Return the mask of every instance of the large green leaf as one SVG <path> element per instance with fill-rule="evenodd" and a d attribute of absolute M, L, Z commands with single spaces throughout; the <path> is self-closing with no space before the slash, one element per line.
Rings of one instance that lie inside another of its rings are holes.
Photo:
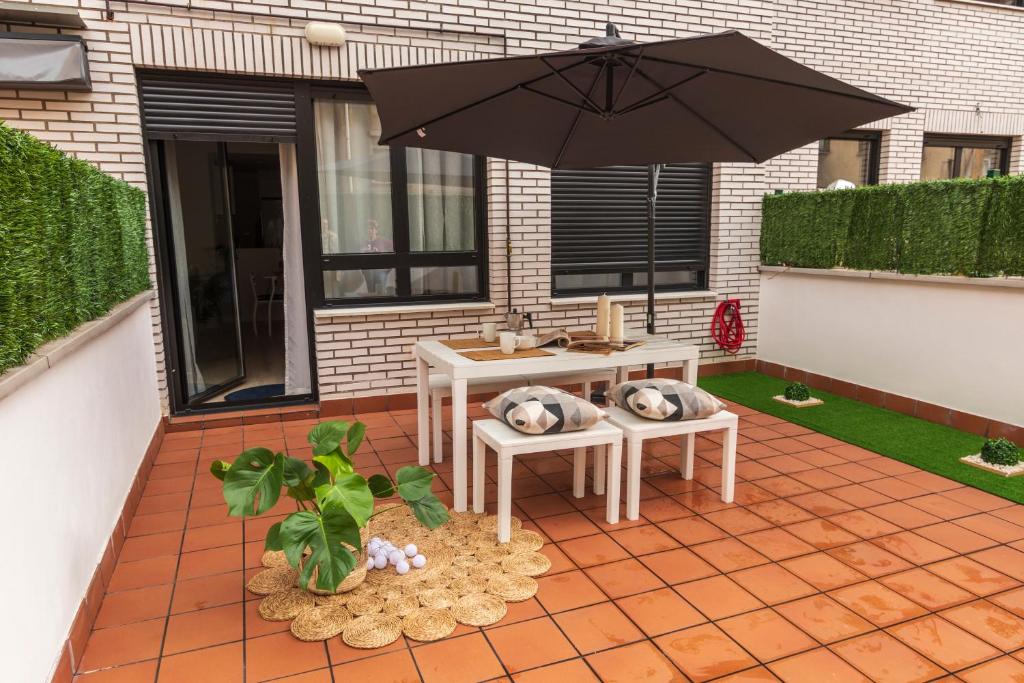
<path fill-rule="evenodd" d="M 312 472 L 304 461 L 290 457 L 285 457 L 283 468 L 283 481 L 286 486 L 297 486 L 306 481 Z"/>
<path fill-rule="evenodd" d="M 276 454 L 265 448 L 253 448 L 245 451 L 240 455 L 227 471 L 224 479 L 223 494 L 231 515 L 235 516 L 258 515 L 273 507 L 279 498 L 283 481 L 284 456 L 280 453 Z"/>
<path fill-rule="evenodd" d="M 359 528 L 354 519 L 342 508 L 332 508 L 324 511 L 321 515 L 308 511 L 294 513 L 285 519 L 281 527 L 280 537 L 284 551 L 290 563 L 297 569 L 307 546 L 312 551 L 300 571 L 300 586 L 307 585 L 315 566 L 317 570 L 317 589 L 333 591 L 355 567 L 357 559 L 343 543 L 356 547 L 360 546 Z"/>
<path fill-rule="evenodd" d="M 221 481 L 224 481 L 227 472 L 232 464 L 222 460 L 216 460 L 210 464 L 210 470 L 211 474 Z"/>
<path fill-rule="evenodd" d="M 316 492 L 319 506 L 323 510 L 336 507 L 340 507 L 346 510 L 356 521 L 361 526 L 365 525 L 373 511 L 373 496 L 364 478 L 356 474 L 346 474 L 337 478 L 333 484 L 328 484 L 317 488 Z"/>
<path fill-rule="evenodd" d="M 368 485 L 372 494 L 376 498 L 385 498 L 394 495 L 395 491 L 394 483 L 385 475 L 375 474 L 368 479 Z"/>
<path fill-rule="evenodd" d="M 435 474 L 430 471 L 418 466 L 406 466 L 401 468 L 396 472 L 397 490 L 402 499 L 408 502 L 418 500 L 430 492 L 431 484 Z"/>
<path fill-rule="evenodd" d="M 314 455 L 325 455 L 338 449 L 349 428 L 349 423 L 341 421 L 335 421 L 331 422 L 323 422 L 313 427 L 310 431 L 307 438 L 309 443 L 314 446 L 313 451 Z"/>
<path fill-rule="evenodd" d="M 425 526 L 430 529 L 434 529 L 448 521 L 449 517 L 447 509 L 434 494 L 429 493 L 416 500 L 407 502 L 410 508 L 419 521 Z"/>
<path fill-rule="evenodd" d="M 358 449 L 365 435 L 366 427 L 362 422 L 357 421 L 349 427 L 346 437 L 346 445 L 345 452 L 351 457 Z"/>
<path fill-rule="evenodd" d="M 332 479 L 336 479 L 341 476 L 354 473 L 354 467 L 352 461 L 345 455 L 338 451 L 323 455 L 318 455 L 313 458 L 314 463 L 318 463 L 324 466 L 330 474 Z"/>
<path fill-rule="evenodd" d="M 282 522 L 277 522 L 268 529 L 265 539 L 265 550 L 282 550 L 282 546 L 280 533 Z"/>

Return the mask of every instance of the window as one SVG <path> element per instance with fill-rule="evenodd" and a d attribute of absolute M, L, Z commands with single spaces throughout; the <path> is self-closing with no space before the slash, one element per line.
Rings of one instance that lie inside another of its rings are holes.
<path fill-rule="evenodd" d="M 364 303 L 448 299 L 480 299 L 486 295 L 486 275 L 484 225 L 483 159 L 464 154 L 378 145 L 380 125 L 375 106 L 363 95 L 351 92 L 343 97 L 314 99 L 314 113 L 324 299 L 329 303 Z"/>
<path fill-rule="evenodd" d="M 563 296 L 610 291 L 644 291 L 647 279 L 647 208 L 648 168 L 644 166 L 617 166 L 599 169 L 577 170 L 556 170 L 552 172 L 552 282 L 554 295 Z M 665 290 L 705 289 L 707 284 L 711 173 L 709 164 L 670 164 L 662 170 L 658 187 L 656 235 L 656 285 Z"/>
<path fill-rule="evenodd" d="M 818 171 L 817 184 L 818 189 L 827 188 L 841 180 L 851 182 L 857 186 L 877 183 L 879 166 L 880 133 L 874 132 L 852 131 L 848 133 L 819 141 Z"/>
<path fill-rule="evenodd" d="M 1007 5 L 1007 6 L 1024 7 L 1024 0 L 977 0 L 980 2 L 985 2 L 990 4 Z"/>
<path fill-rule="evenodd" d="M 984 178 L 992 172 L 1003 174 L 1008 173 L 1008 152 L 1010 145 L 1010 140 L 1006 138 L 970 137 L 961 136 L 957 137 L 925 134 L 921 168 L 921 180 L 938 180 L 956 178 Z"/>

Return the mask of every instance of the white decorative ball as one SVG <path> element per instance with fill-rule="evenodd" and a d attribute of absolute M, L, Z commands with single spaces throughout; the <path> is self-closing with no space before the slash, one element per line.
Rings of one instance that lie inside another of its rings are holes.
<path fill-rule="evenodd" d="M 376 536 L 370 539 L 370 543 L 374 543 L 378 545 L 382 544 L 383 542 L 381 538 Z"/>
<path fill-rule="evenodd" d="M 406 545 L 404 549 L 405 555 L 410 558 L 414 557 L 418 552 L 417 545 L 409 543 L 411 544 Z"/>
<path fill-rule="evenodd" d="M 424 555 L 420 554 L 416 554 L 411 560 L 412 566 L 416 568 L 420 568 L 424 567 L 426 563 L 426 559 Z"/>
<path fill-rule="evenodd" d="M 404 560 L 404 554 L 398 550 L 394 550 L 389 553 L 387 558 L 390 563 L 396 566 L 399 562 Z"/>
<path fill-rule="evenodd" d="M 367 546 L 367 549 L 370 554 L 373 555 L 381 548 L 380 543 L 375 541 L 370 541 Z"/>
<path fill-rule="evenodd" d="M 373 570 L 375 566 L 375 561 L 372 557 L 367 560 L 367 564 L 366 566 L 367 570 Z"/>
<path fill-rule="evenodd" d="M 376 569 L 382 569 L 386 567 L 388 563 L 388 559 L 383 554 L 379 554 L 375 556 L 373 564 Z"/>
<path fill-rule="evenodd" d="M 407 573 L 410 569 L 409 562 L 402 560 L 397 563 L 395 567 L 396 571 L 399 575 L 403 575 Z"/>

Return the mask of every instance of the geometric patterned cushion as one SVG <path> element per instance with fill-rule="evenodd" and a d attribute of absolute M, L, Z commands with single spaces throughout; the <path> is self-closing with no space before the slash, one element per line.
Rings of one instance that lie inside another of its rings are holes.
<path fill-rule="evenodd" d="M 699 388 L 678 380 L 663 378 L 653 378 L 625 382 L 611 387 L 606 394 L 610 402 L 643 418 L 666 421 L 678 421 L 705 418 L 718 412 L 726 407 L 721 401 Z"/>
<path fill-rule="evenodd" d="M 589 428 L 604 418 L 606 413 L 593 404 L 560 389 L 538 385 L 509 389 L 482 405 L 493 415 L 521 433 L 536 435 L 578 431 Z"/>

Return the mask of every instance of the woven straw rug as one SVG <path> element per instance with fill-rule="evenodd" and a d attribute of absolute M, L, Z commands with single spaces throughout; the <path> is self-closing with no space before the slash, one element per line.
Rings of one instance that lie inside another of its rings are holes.
<path fill-rule="evenodd" d="M 400 576 L 392 566 L 367 571 L 365 550 L 354 570 L 334 594 L 322 594 L 311 581 L 308 590 L 297 587 L 298 573 L 290 567 L 282 552 L 265 552 L 262 562 L 268 568 L 252 577 L 246 587 L 252 593 L 265 596 L 258 609 L 264 619 L 276 621 L 290 620 L 293 636 L 306 641 L 326 640 L 340 634 L 344 643 L 357 648 L 377 648 L 390 644 L 403 635 L 418 641 L 435 641 L 450 635 L 459 623 L 477 627 L 495 623 L 506 615 L 506 603 L 526 600 L 536 594 L 537 582 L 532 578 L 547 572 L 551 561 L 539 551 L 544 541 L 538 533 L 521 529 L 521 521 L 513 517 L 511 542 L 498 544 L 496 516 L 451 511 L 449 522 L 432 531 L 422 526 L 404 504 L 378 508 L 364 532 L 364 539 L 377 535 L 400 547 L 413 542 L 427 558 L 427 565 Z"/>

